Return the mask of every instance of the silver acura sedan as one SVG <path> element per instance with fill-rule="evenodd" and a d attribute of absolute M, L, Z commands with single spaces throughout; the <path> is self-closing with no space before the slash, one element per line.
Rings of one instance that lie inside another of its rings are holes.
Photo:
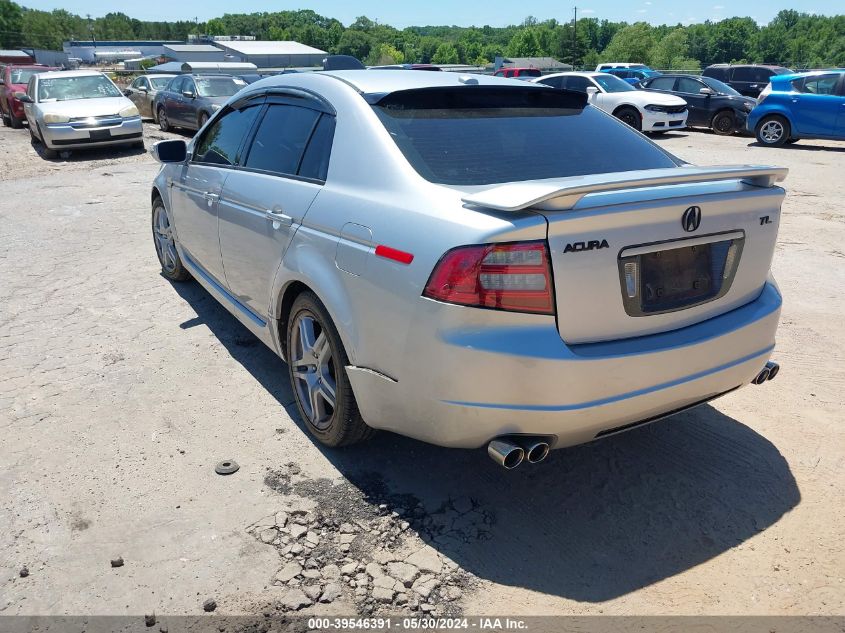
<path fill-rule="evenodd" d="M 618 120 L 587 103 L 585 95 L 509 79 L 441 73 L 356 70 L 283 75 L 256 82 L 233 97 L 187 145 L 181 140 L 159 142 L 152 152 L 163 165 L 151 192 L 153 237 L 164 275 L 175 282 L 193 277 L 286 363 L 299 411 L 312 435 L 328 446 L 351 445 L 381 428 L 449 447 L 487 447 L 491 456 L 506 468 L 543 459 L 549 451 L 626 430 L 706 402 L 749 383 L 762 383 L 778 374 L 778 365 L 770 362 L 782 299 L 770 272 L 784 191 L 774 184 L 786 177 L 785 169 L 755 166 L 695 167 L 682 162 Z"/>

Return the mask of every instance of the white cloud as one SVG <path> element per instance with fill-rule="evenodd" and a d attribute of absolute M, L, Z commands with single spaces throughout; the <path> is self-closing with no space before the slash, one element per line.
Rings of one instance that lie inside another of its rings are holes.
<path fill-rule="evenodd" d="M 718 11 L 720 11 L 724 9 L 724 6 L 722 5 L 714 5 L 713 8 L 713 10 Z"/>
<path fill-rule="evenodd" d="M 647 1 L 644 3 L 646 6 L 650 6 L 652 3 L 651 1 Z"/>
<path fill-rule="evenodd" d="M 647 12 L 647 10 L 645 9 L 640 9 L 635 11 L 637 12 L 635 13 L 642 14 L 643 14 Z"/>
<path fill-rule="evenodd" d="M 583 14 L 594 14 L 595 12 L 595 10 L 591 9 L 582 9 L 580 12 Z"/>

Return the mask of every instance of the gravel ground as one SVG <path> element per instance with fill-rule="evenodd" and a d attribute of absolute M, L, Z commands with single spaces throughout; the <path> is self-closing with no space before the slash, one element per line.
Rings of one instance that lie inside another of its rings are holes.
<path fill-rule="evenodd" d="M 315 445 L 300 427 L 283 365 L 196 284 L 172 285 L 159 275 L 149 230 L 149 189 L 157 165 L 141 151 L 105 149 L 50 162 L 41 158 L 24 131 L 0 128 L 0 241 L 0 526 L 0 614 L 201 614 L 205 608 L 224 614 L 299 613 L 570 614 L 841 614 L 845 612 L 844 495 L 845 277 L 845 144 L 804 142 L 776 151 L 757 147 L 750 139 L 691 132 L 669 134 L 657 142 L 687 160 L 701 164 L 770 163 L 791 168 L 774 271 L 784 291 L 785 305 L 775 358 L 783 364 L 778 381 L 745 389 L 678 417 L 592 444 L 555 452 L 542 465 L 504 472 L 480 451 L 445 450 L 384 433 L 362 446 L 332 452 Z M 228 477 L 215 474 L 215 463 L 235 459 L 241 469 Z M 147 141 L 168 136 L 147 125 Z"/>

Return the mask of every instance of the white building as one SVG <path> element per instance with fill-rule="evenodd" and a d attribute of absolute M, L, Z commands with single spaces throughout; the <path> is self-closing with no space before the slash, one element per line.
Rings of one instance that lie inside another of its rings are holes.
<path fill-rule="evenodd" d="M 227 61 L 225 57 L 226 53 L 221 48 L 208 44 L 169 44 L 164 46 L 164 56 L 175 61 L 184 62 L 222 62 Z"/>
<path fill-rule="evenodd" d="M 258 68 L 276 68 L 320 66 L 327 53 L 319 49 L 296 42 L 290 41 L 226 41 L 216 40 L 214 44 L 225 52 L 225 61 L 254 63 Z"/>
<path fill-rule="evenodd" d="M 182 43 L 177 41 L 158 41 L 136 40 L 115 41 L 107 40 L 100 41 L 96 40 L 71 40 L 63 43 L 63 49 L 70 57 L 79 59 L 86 63 L 91 63 L 107 61 L 121 61 L 141 57 L 156 57 L 164 55 L 164 46 Z"/>

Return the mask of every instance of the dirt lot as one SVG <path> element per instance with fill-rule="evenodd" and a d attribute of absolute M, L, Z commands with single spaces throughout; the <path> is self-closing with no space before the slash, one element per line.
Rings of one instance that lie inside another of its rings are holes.
<path fill-rule="evenodd" d="M 0 130 L 0 513 L 0 614 L 198 614 L 209 597 L 227 614 L 300 609 L 305 613 L 629 614 L 845 614 L 845 278 L 845 144 L 803 142 L 785 149 L 760 149 L 747 138 L 692 132 L 671 134 L 658 142 L 681 157 L 702 164 L 768 163 L 791 168 L 774 270 L 786 299 L 775 358 L 783 364 L 779 379 L 762 387 L 749 387 L 690 413 L 590 445 L 555 452 L 543 465 L 504 472 L 480 451 L 444 450 L 384 433 L 365 445 L 338 452 L 323 450 L 307 437 L 295 415 L 284 367 L 196 284 L 173 285 L 160 276 L 150 235 L 149 190 L 157 165 L 142 151 L 110 150 L 47 162 L 31 147 L 26 131 Z M 241 470 L 227 478 L 214 473 L 214 465 L 225 458 L 237 460 Z"/>

